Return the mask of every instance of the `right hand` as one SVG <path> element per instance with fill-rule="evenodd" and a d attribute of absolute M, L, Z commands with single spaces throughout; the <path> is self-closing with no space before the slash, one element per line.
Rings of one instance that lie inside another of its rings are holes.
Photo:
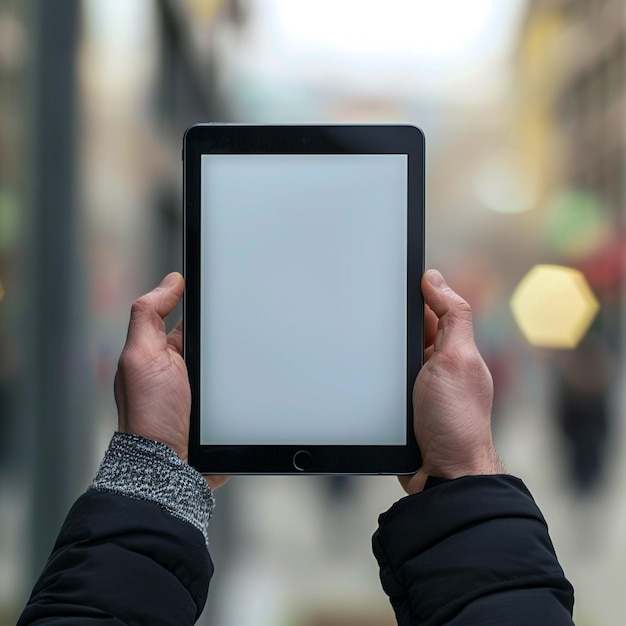
<path fill-rule="evenodd" d="M 471 475 L 497 474 L 505 472 L 492 440 L 491 417 L 493 386 L 491 375 L 474 342 L 471 309 L 468 303 L 451 289 L 437 270 L 428 270 L 422 280 L 422 291 L 426 306 L 426 339 L 425 364 L 418 375 L 413 389 L 414 427 L 417 442 L 422 454 L 422 468 L 412 476 L 398 477 L 408 494 L 421 492 L 428 476 L 450 479 Z"/>
<path fill-rule="evenodd" d="M 166 334 L 164 318 L 172 312 L 181 299 L 185 285 L 183 277 L 176 271 L 165 277 L 159 286 L 137 300 L 132 306 L 127 339 L 119 360 L 114 386 L 118 415 L 118 432 L 134 434 L 163 443 L 171 448 L 183 461 L 187 462 L 191 401 L 191 394 L 187 369 L 183 357 L 182 318 L 170 333 Z M 225 476 L 204 476 L 211 489 L 216 489 L 229 479 Z"/>

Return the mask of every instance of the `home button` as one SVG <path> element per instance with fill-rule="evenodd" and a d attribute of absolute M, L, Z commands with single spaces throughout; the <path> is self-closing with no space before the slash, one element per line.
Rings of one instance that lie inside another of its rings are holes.
<path fill-rule="evenodd" d="M 293 464 L 295 468 L 300 471 L 304 471 L 308 470 L 311 466 L 312 462 L 312 456 L 307 450 L 301 450 L 296 452 L 293 458 Z"/>

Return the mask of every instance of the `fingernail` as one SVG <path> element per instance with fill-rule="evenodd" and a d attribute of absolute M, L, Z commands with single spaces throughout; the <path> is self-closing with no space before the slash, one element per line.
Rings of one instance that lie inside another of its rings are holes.
<path fill-rule="evenodd" d="M 445 280 L 442 274 L 437 270 L 432 269 L 427 271 L 427 279 L 431 285 L 442 291 L 448 289 L 450 289 Z"/>
<path fill-rule="evenodd" d="M 172 272 L 165 277 L 160 284 L 159 287 L 164 288 L 169 288 L 174 286 L 180 281 L 181 275 L 177 272 Z"/>

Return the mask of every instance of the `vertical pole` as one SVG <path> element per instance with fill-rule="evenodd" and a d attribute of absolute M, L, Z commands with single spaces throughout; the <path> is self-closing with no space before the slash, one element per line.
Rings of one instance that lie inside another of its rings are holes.
<path fill-rule="evenodd" d="M 29 309 L 25 337 L 29 374 L 25 389 L 27 397 L 28 454 L 32 493 L 31 509 L 32 526 L 31 563 L 33 576 L 37 575 L 50 552 L 56 535 L 71 502 L 84 487 L 85 448 L 88 439 L 84 436 L 91 416 L 80 411 L 82 386 L 78 380 L 81 368 L 77 366 L 77 350 L 79 335 L 84 318 L 78 292 L 81 273 L 78 261 L 76 193 L 77 63 L 80 4 L 79 0 L 33 0 L 29 8 L 33 37 L 32 80 L 30 92 L 30 108 L 31 114 L 29 156 L 32 169 L 28 177 L 31 209 L 28 262 Z"/>

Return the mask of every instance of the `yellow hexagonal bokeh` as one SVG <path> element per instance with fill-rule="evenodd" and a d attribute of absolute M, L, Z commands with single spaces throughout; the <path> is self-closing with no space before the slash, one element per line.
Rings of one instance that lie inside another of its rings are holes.
<path fill-rule="evenodd" d="M 510 302 L 511 310 L 520 330 L 529 343 L 535 347 L 558 348 L 574 348 L 584 336 L 599 310 L 599 303 L 581 272 L 572 268 L 555 265 L 536 265 L 524 277 L 515 289 Z"/>

